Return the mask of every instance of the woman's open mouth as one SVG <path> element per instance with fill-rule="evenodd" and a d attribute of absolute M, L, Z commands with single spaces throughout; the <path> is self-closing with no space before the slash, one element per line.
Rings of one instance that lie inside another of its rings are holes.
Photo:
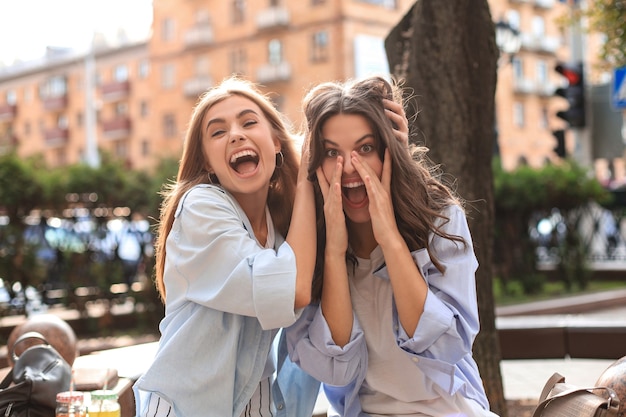
<path fill-rule="evenodd" d="M 257 168 L 259 162 L 259 158 L 258 154 L 254 151 L 250 149 L 246 149 L 236 153 L 231 156 L 229 163 L 232 169 L 238 173 L 243 175 L 251 173 Z"/>
<path fill-rule="evenodd" d="M 346 183 L 342 185 L 342 193 L 345 199 L 353 206 L 359 206 L 363 204 L 367 198 L 367 194 L 365 186 L 362 181 L 353 181 L 355 182 Z"/>

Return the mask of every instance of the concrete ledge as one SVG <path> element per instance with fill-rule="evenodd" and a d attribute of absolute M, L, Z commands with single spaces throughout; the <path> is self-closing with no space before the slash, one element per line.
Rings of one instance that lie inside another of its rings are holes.
<path fill-rule="evenodd" d="M 626 305 L 626 289 L 615 290 L 564 297 L 554 299 L 524 303 L 513 305 L 496 307 L 495 312 L 497 317 L 501 317 L 525 315 L 566 314 L 573 314 L 582 313 L 615 307 L 620 307 Z"/>
<path fill-rule="evenodd" d="M 568 357 L 573 358 L 600 359 L 618 359 L 626 354 L 626 326 L 613 326 L 609 327 L 558 327 L 546 328 L 542 327 L 536 328 L 531 327 L 498 329 L 498 332 L 502 359 L 555 359 Z"/>

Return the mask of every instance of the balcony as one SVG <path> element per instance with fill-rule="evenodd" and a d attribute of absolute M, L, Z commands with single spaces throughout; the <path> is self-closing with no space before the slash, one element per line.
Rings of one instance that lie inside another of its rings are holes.
<path fill-rule="evenodd" d="M 101 91 L 102 99 L 109 102 L 118 100 L 126 98 L 130 94 L 130 90 L 131 86 L 129 81 L 112 81 L 114 82 L 104 83 L 101 87 Z"/>
<path fill-rule="evenodd" d="M 536 85 L 534 81 L 530 79 L 526 78 L 518 78 L 514 80 L 513 89 L 515 93 L 520 94 L 532 94 L 536 93 Z"/>
<path fill-rule="evenodd" d="M 51 111 L 58 111 L 62 110 L 66 108 L 68 104 L 68 98 L 66 93 L 61 95 L 51 96 L 43 98 L 44 109 Z"/>
<path fill-rule="evenodd" d="M 555 3 L 555 0 L 534 0 L 534 3 L 535 7 L 544 9 L 548 9 L 548 10 L 553 8 Z"/>
<path fill-rule="evenodd" d="M 275 82 L 288 81 L 291 77 L 291 68 L 288 62 L 283 61 L 278 64 L 267 64 L 260 67 L 257 71 L 257 82 L 262 83 L 271 83 Z"/>
<path fill-rule="evenodd" d="M 44 135 L 45 143 L 48 148 L 56 148 L 61 147 L 67 145 L 69 137 L 69 130 L 66 128 L 55 127 L 45 130 Z"/>
<path fill-rule="evenodd" d="M 185 81 L 183 87 L 183 91 L 186 97 L 195 98 L 199 97 L 203 93 L 208 89 L 213 86 L 214 83 L 212 77 L 208 76 L 196 76 Z"/>
<path fill-rule="evenodd" d="M 556 88 L 555 85 L 549 82 L 541 82 L 537 81 L 536 86 L 536 93 L 542 97 L 549 97 L 553 96 Z"/>
<path fill-rule="evenodd" d="M 522 47 L 527 50 L 534 52 L 541 52 L 553 54 L 557 51 L 560 46 L 560 42 L 559 38 L 550 36 L 530 34 L 531 33 L 522 33 L 521 37 L 522 39 Z"/>
<path fill-rule="evenodd" d="M 189 49 L 206 46 L 213 44 L 214 40 L 214 36 L 213 29 L 212 25 L 208 24 L 203 24 L 199 25 L 196 25 L 187 31 L 184 35 L 184 43 L 186 48 Z"/>
<path fill-rule="evenodd" d="M 286 27 L 289 23 L 289 13 L 287 9 L 283 7 L 271 7 L 266 9 L 259 12 L 256 19 L 257 25 L 258 30 L 265 30 L 275 28 Z"/>
<path fill-rule="evenodd" d="M 118 116 L 111 119 L 102 122 L 102 126 L 103 136 L 107 139 L 113 140 L 128 137 L 131 132 L 131 121 L 129 117 L 125 116 Z"/>
<path fill-rule="evenodd" d="M 14 119 L 17 113 L 17 107 L 16 105 L 6 104 L 0 104 L 0 122 L 5 121 L 10 121 Z"/>

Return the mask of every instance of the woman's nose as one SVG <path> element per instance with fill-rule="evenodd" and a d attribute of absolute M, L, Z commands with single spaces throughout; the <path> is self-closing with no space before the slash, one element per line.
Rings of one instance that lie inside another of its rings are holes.
<path fill-rule="evenodd" d="M 349 154 L 344 156 L 343 161 L 343 172 L 349 174 L 355 171 L 355 169 L 352 163 L 351 157 Z"/>
<path fill-rule="evenodd" d="M 245 140 L 245 136 L 241 130 L 237 128 L 233 128 L 231 131 L 230 136 L 230 142 L 233 143 L 237 141 L 241 141 Z"/>

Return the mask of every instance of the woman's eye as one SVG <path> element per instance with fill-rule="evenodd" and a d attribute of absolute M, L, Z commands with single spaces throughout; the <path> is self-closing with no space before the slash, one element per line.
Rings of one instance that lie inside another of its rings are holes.
<path fill-rule="evenodd" d="M 375 149 L 373 145 L 369 144 L 364 144 L 361 148 L 361 152 L 363 153 L 367 153 L 371 152 Z"/>
<path fill-rule="evenodd" d="M 334 158 L 338 156 L 338 154 L 337 150 L 333 149 L 327 149 L 325 152 L 326 157 L 329 157 Z"/>
<path fill-rule="evenodd" d="M 245 122 L 244 122 L 243 126 L 246 127 L 248 127 L 257 123 L 257 121 L 255 120 L 249 120 Z"/>
<path fill-rule="evenodd" d="M 215 130 L 209 135 L 213 138 L 218 137 L 224 134 L 226 132 L 223 130 Z"/>

